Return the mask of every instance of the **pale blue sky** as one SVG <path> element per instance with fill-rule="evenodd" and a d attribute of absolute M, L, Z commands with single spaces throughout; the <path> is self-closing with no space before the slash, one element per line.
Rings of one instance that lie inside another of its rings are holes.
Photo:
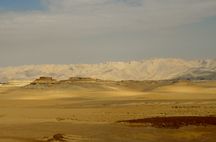
<path fill-rule="evenodd" d="M 40 0 L 0 0 L 0 10 L 21 10 L 19 11 L 28 10 L 39 10 L 43 9 L 43 5 L 42 5 Z"/>
<path fill-rule="evenodd" d="M 0 67 L 29 64 L 63 64 L 86 63 L 96 63 L 110 61 L 117 61 L 140 60 L 150 58 L 165 58 L 169 57 L 178 58 L 194 59 L 215 58 L 216 52 L 216 0 L 148 0 L 56 0 L 0 0 Z"/>

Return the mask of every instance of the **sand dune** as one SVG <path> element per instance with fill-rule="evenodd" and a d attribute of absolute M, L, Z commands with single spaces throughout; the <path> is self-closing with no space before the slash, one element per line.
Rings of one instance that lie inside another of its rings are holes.
<path fill-rule="evenodd" d="M 115 123 L 120 121 L 135 120 L 145 120 L 149 118 L 164 118 L 171 117 L 175 118 L 181 116 L 192 118 L 200 116 L 206 117 L 211 116 L 215 121 L 216 111 L 216 81 L 186 81 L 178 80 L 156 81 L 110 81 L 87 78 L 71 78 L 67 80 L 63 80 L 57 81 L 50 78 L 42 78 L 43 81 L 37 79 L 29 85 L 20 87 L 18 86 L 6 86 L 2 85 L 0 88 L 0 142 L 50 142 L 59 141 L 72 142 L 93 141 L 97 142 L 122 141 L 130 141 L 137 142 L 144 141 L 157 142 L 160 138 L 167 142 L 178 141 L 192 142 L 201 140 L 205 142 L 214 142 L 216 129 L 215 125 L 208 125 L 207 121 L 203 125 L 197 126 L 184 125 L 174 130 L 168 127 L 162 128 L 136 124 L 132 126 L 125 123 Z M 167 125 L 171 126 L 172 122 L 167 121 Z M 177 124 L 183 124 L 178 119 Z M 159 126 L 163 126 L 163 123 L 158 123 Z"/>

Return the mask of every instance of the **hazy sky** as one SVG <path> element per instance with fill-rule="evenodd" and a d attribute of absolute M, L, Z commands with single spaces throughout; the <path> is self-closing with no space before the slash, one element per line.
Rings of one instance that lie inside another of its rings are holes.
<path fill-rule="evenodd" d="M 0 67 L 7 66 L 30 64 L 57 64 L 90 63 L 96 63 L 108 61 L 131 60 L 137 60 L 151 58 L 161 58 L 165 57 L 184 58 L 194 59 L 195 58 L 216 58 L 216 0 L 0 0 Z"/>

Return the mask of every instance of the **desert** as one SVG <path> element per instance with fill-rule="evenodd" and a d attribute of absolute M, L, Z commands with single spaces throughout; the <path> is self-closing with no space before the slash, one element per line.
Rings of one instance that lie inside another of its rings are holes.
<path fill-rule="evenodd" d="M 216 37 L 216 0 L 0 0 L 0 142 L 216 142 Z"/>
<path fill-rule="evenodd" d="M 173 80 L 143 81 L 126 80 L 122 81 L 113 81 L 82 77 L 72 77 L 66 80 L 57 80 L 50 77 L 41 77 L 24 86 L 8 86 L 4 83 L 0 88 L 0 95 L 1 99 L 0 108 L 0 141 L 5 142 L 63 142 L 102 141 L 106 142 L 111 141 L 131 141 L 138 142 L 142 141 L 153 142 L 159 141 L 163 138 L 163 141 L 184 141 L 188 142 L 195 141 L 205 141 L 212 142 L 215 140 L 216 124 L 216 81 L 212 80 Z"/>

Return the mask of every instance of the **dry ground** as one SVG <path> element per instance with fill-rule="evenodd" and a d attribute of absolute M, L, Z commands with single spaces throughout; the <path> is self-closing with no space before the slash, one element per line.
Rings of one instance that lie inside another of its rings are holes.
<path fill-rule="evenodd" d="M 167 142 L 182 142 L 201 141 L 214 142 L 216 138 L 216 125 L 196 126 L 188 126 L 177 129 L 163 128 L 159 128 L 144 126 L 134 126 L 132 127 L 122 123 L 117 123 L 117 121 L 139 119 L 155 117 L 188 116 L 216 116 L 216 81 L 200 81 L 196 82 L 186 81 L 146 81 L 142 82 L 132 81 L 114 82 L 111 81 L 107 82 L 78 82 L 71 84 L 62 84 L 46 86 L 12 87 L 0 87 L 0 142 L 50 142 L 55 141 L 80 142 L 84 141 L 113 142 L 117 141 L 130 142 L 158 142 L 162 141 Z"/>

